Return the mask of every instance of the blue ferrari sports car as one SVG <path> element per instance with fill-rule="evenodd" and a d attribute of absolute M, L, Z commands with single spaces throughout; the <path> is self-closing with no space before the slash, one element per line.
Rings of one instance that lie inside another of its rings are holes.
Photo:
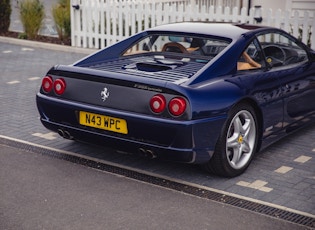
<path fill-rule="evenodd" d="M 257 152 L 290 132 L 315 121 L 315 52 L 284 31 L 274 28 L 243 24 L 184 22 L 159 26 L 139 33 L 91 55 L 71 65 L 57 65 L 51 68 L 43 78 L 41 87 L 36 97 L 41 122 L 45 127 L 58 133 L 65 138 L 96 143 L 132 153 L 139 153 L 154 158 L 202 165 L 210 172 L 227 177 L 234 177 L 244 172 Z"/>

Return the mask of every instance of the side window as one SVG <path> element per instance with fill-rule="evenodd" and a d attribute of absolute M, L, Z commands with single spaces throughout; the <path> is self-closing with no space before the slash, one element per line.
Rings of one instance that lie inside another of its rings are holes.
<path fill-rule="evenodd" d="M 254 41 L 250 43 L 250 44 L 242 53 L 242 54 L 239 58 L 237 64 L 237 70 L 243 70 L 260 69 L 263 65 L 263 60 L 261 52 L 257 45 L 256 45 Z"/>
<path fill-rule="evenodd" d="M 290 65 L 300 63 L 308 60 L 307 54 L 305 50 L 294 42 L 294 40 L 279 33 L 273 32 L 275 33 L 269 33 L 260 35 L 257 37 L 261 45 L 266 58 L 266 62 L 267 62 L 273 67 Z"/>

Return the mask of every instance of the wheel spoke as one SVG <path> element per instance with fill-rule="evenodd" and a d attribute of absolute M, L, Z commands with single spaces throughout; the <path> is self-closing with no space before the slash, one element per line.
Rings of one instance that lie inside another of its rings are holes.
<path fill-rule="evenodd" d="M 234 148 L 233 155 L 233 157 L 231 161 L 232 164 L 237 165 L 241 157 L 242 151 L 242 146 L 238 147 L 240 148 Z"/>
<path fill-rule="evenodd" d="M 244 141 L 243 146 L 243 152 L 245 153 L 249 153 L 251 150 L 251 148 L 248 142 L 249 141 Z"/>
<path fill-rule="evenodd" d="M 236 117 L 233 123 L 234 131 L 234 133 L 237 133 L 239 135 L 243 129 L 242 124 L 242 123 L 239 117 Z"/>
<path fill-rule="evenodd" d="M 227 139 L 227 147 L 230 148 L 236 148 L 234 147 L 238 146 L 238 139 L 239 135 L 236 133 L 234 133 L 231 137 Z"/>
<path fill-rule="evenodd" d="M 250 138 L 252 138 L 250 134 L 251 133 L 252 123 L 253 121 L 251 119 L 247 119 L 246 118 L 245 123 L 243 126 L 244 131 L 243 136 L 243 151 L 247 153 L 249 153 L 251 151 Z"/>
<path fill-rule="evenodd" d="M 249 131 L 250 131 L 251 123 L 252 121 L 249 119 L 245 119 L 245 122 L 243 126 L 242 124 L 242 132 L 244 136 L 248 135 Z"/>

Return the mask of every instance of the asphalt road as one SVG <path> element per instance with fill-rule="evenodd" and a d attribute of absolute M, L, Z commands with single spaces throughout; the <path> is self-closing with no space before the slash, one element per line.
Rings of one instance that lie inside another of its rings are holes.
<path fill-rule="evenodd" d="M 0 145 L 0 229 L 29 229 L 33 230 L 40 229 L 161 229 L 231 229 L 235 230 L 252 229 L 281 229 L 285 230 L 294 229 L 305 229 L 304 227 L 277 219 L 193 196 L 115 175 L 95 170 L 90 168 L 30 152 L 23 151 L 16 148 Z"/>
<path fill-rule="evenodd" d="M 313 218 L 310 226 L 315 227 L 315 142 L 315 124 L 292 135 L 273 145 L 262 153 L 258 154 L 247 171 L 242 175 L 233 179 L 220 178 L 207 174 L 197 166 L 155 161 L 119 153 L 114 150 L 65 140 L 45 129 L 39 122 L 34 96 L 39 89 L 41 78 L 52 65 L 60 63 L 69 64 L 85 56 L 90 50 L 73 49 L 63 46 L 46 45 L 0 38 L 0 195 L 0 229 L 79 229 L 131 229 L 219 229 L 282 229 L 300 229 L 300 225 L 293 224 L 296 217 L 290 219 L 291 223 L 263 215 L 258 212 L 250 212 L 240 208 L 186 194 L 173 189 L 167 189 L 98 170 L 79 164 L 49 157 L 45 154 L 39 154 L 36 149 L 52 148 L 65 154 L 73 154 L 98 162 L 102 161 L 123 168 L 127 167 L 135 172 L 141 172 L 189 185 L 197 189 L 203 188 L 240 198 L 239 202 L 250 199 L 256 204 L 265 204 L 269 208 L 275 207 L 279 210 L 289 210 L 289 214 L 299 214 L 301 218 L 308 217 Z M 14 139 L 10 144 L 5 144 L 7 139 Z M 20 148 L 22 142 L 27 144 Z"/>

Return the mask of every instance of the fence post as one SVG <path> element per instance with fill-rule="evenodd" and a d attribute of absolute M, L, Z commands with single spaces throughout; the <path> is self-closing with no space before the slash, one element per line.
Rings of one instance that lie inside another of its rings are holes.
<path fill-rule="evenodd" d="M 70 10 L 71 24 L 71 45 L 76 47 L 80 47 L 82 46 L 81 42 L 82 32 L 82 26 L 81 22 L 82 6 L 81 8 L 80 0 L 71 0 L 71 6 L 72 6 Z"/>
<path fill-rule="evenodd" d="M 238 22 L 238 9 L 240 8 L 236 7 L 233 7 L 232 12 L 232 14 L 231 21 L 235 23 L 236 22 Z"/>
<path fill-rule="evenodd" d="M 100 47 L 103 48 L 105 47 L 105 19 L 106 21 L 105 14 L 105 5 L 104 1 L 101 1 L 100 4 L 100 16 L 99 14 L 100 20 L 100 28 L 99 33 L 100 31 Z"/>
<path fill-rule="evenodd" d="M 299 15 L 298 11 L 295 11 L 294 13 L 294 17 L 292 21 L 293 21 L 292 24 L 292 28 L 293 26 L 292 30 L 293 36 L 297 37 L 298 39 L 299 37 L 299 31 L 297 30 L 299 30 L 298 26 L 299 28 L 299 22 L 298 24 L 299 19 Z"/>
<path fill-rule="evenodd" d="M 210 6 L 209 9 L 209 21 L 212 21 L 210 22 L 214 21 L 214 6 Z"/>
<path fill-rule="evenodd" d="M 274 25 L 272 26 L 279 28 L 281 28 L 281 17 L 282 13 L 281 9 L 278 9 L 275 14 L 275 16 Z"/>
<path fill-rule="evenodd" d="M 313 13 L 313 17 L 311 18 L 313 18 L 312 23 L 311 27 L 312 25 L 312 31 L 311 29 L 312 34 L 311 35 L 311 40 L 310 38 L 311 42 L 311 48 L 315 50 L 315 13 Z"/>
<path fill-rule="evenodd" d="M 241 11 L 240 20 L 241 23 L 246 23 L 247 21 L 247 8 L 243 7 L 242 7 Z"/>
<path fill-rule="evenodd" d="M 304 12 L 304 20 L 302 24 L 302 42 L 306 44 L 307 44 L 308 37 L 309 25 L 309 14 L 306 10 L 306 12 Z"/>
<path fill-rule="evenodd" d="M 290 23 L 290 13 L 289 11 L 285 11 L 284 14 L 283 27 L 282 29 L 288 32 L 289 34 L 291 30 Z"/>
<path fill-rule="evenodd" d="M 200 11 L 200 19 L 201 21 L 205 21 L 207 18 L 206 6 L 203 1 L 203 3 L 201 3 L 199 2 L 200 5 L 199 6 L 201 10 Z"/>

